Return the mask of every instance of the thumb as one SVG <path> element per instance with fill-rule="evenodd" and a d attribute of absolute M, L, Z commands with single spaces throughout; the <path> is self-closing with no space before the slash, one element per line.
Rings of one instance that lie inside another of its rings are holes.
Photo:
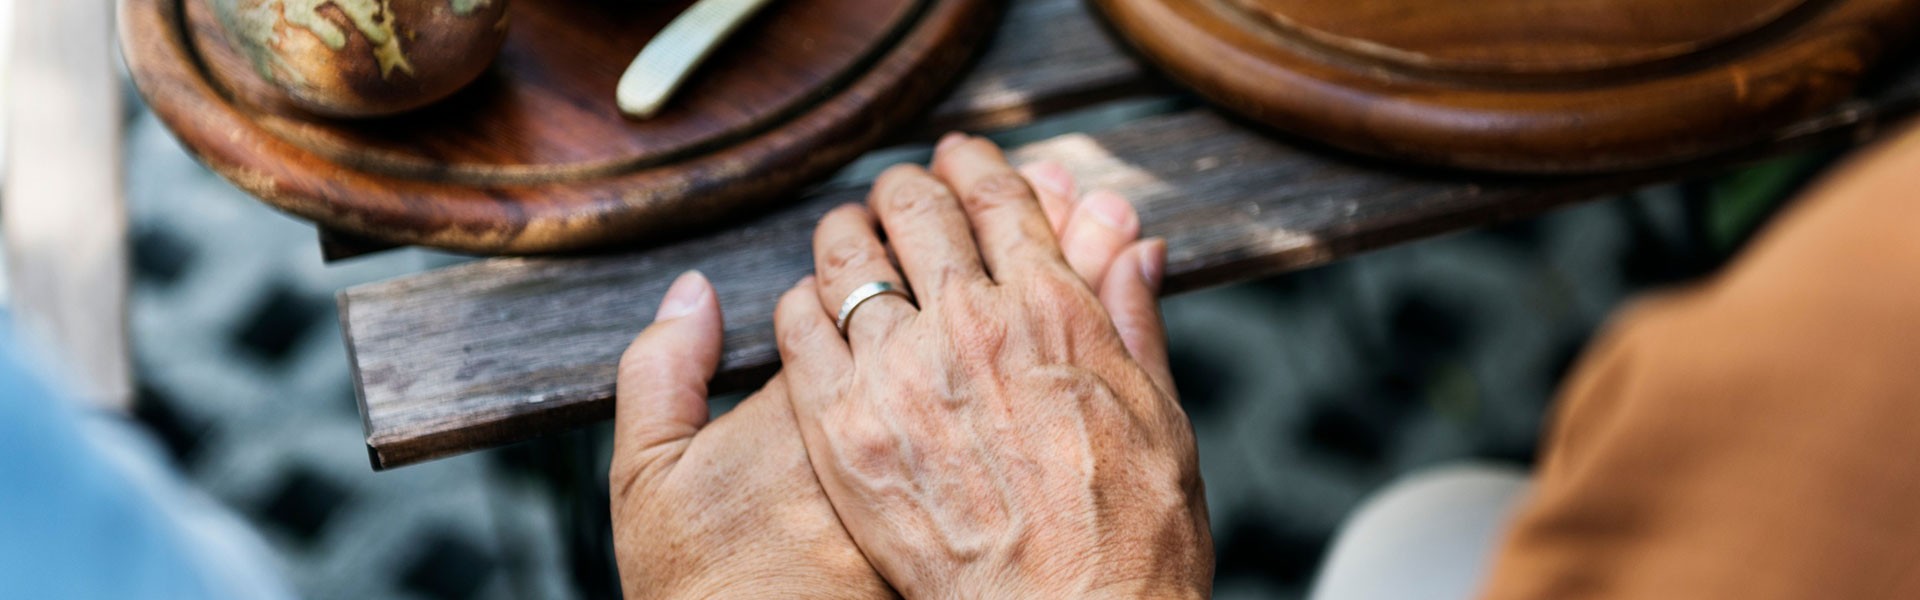
<path fill-rule="evenodd" d="M 623 469 L 644 470 L 652 464 L 675 456 L 708 419 L 707 383 L 717 370 L 722 348 L 722 317 L 715 290 L 701 273 L 690 270 L 677 278 L 665 294 L 652 324 L 639 334 L 620 359 L 616 383 L 614 462 L 616 474 Z"/>
<path fill-rule="evenodd" d="M 1164 240 L 1156 238 L 1132 243 L 1118 255 L 1101 286 L 1099 297 L 1110 316 L 1127 350 L 1162 390 L 1170 395 L 1175 393 L 1167 352 L 1166 337 L 1158 300 L 1166 261 L 1166 245 Z"/>

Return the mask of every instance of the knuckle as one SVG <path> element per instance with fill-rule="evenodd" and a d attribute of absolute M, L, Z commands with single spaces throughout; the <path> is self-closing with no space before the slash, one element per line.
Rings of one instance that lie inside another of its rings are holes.
<path fill-rule="evenodd" d="M 985 176 L 975 182 L 970 189 L 966 199 L 969 204 L 977 209 L 987 209 L 1020 202 L 1033 202 L 1033 194 L 1023 178 L 1013 171 L 1002 171 Z"/>
<path fill-rule="evenodd" d="M 885 187 L 883 192 L 876 200 L 876 205 L 879 209 L 895 215 L 908 216 L 923 214 L 934 211 L 941 203 L 951 203 L 951 195 L 945 187 L 937 182 L 926 178 L 905 179 Z"/>
<path fill-rule="evenodd" d="M 617 367 L 618 377 L 616 383 L 617 388 L 631 387 L 636 391 L 642 387 L 647 385 L 654 379 L 656 374 L 665 370 L 659 365 L 659 361 L 649 354 L 630 348 Z"/>
<path fill-rule="evenodd" d="M 829 242 L 821 258 L 826 272 L 843 272 L 866 266 L 874 260 L 874 250 L 861 240 L 848 238 L 843 238 Z"/>
<path fill-rule="evenodd" d="M 901 464 L 901 440 L 872 414 L 842 412 L 834 439 L 839 442 L 841 463 L 851 472 L 868 476 L 880 474 L 894 469 Z"/>
<path fill-rule="evenodd" d="M 778 328 L 777 335 L 782 345 L 788 348 L 805 348 L 815 345 L 823 334 L 820 327 L 802 325 L 798 326 L 791 326 Z"/>
<path fill-rule="evenodd" d="M 1034 278 L 1027 285 L 1028 300 L 1036 305 L 1070 311 L 1069 315 L 1077 314 L 1091 307 L 1096 302 L 1084 283 L 1074 276 L 1043 276 Z"/>
<path fill-rule="evenodd" d="M 822 224 L 844 221 L 857 225 L 870 223 L 868 208 L 856 203 L 849 203 L 840 205 L 832 209 L 821 218 Z"/>
<path fill-rule="evenodd" d="M 783 293 L 775 307 L 775 315 L 776 325 L 791 325 L 798 324 L 798 318 L 808 316 L 800 311 L 813 307 L 818 307 L 819 301 L 814 292 L 804 286 L 796 286 Z"/>
<path fill-rule="evenodd" d="M 811 282 L 803 279 L 801 283 L 793 286 L 784 291 L 778 301 L 778 308 L 803 306 L 802 302 L 814 296 Z"/>
<path fill-rule="evenodd" d="M 815 336 L 820 335 L 819 318 L 804 311 L 820 311 L 818 300 L 808 290 L 795 289 L 787 293 L 776 308 L 776 333 L 779 343 L 789 348 L 802 348 L 816 341 Z"/>
<path fill-rule="evenodd" d="M 976 281 L 973 275 L 977 274 L 977 266 L 968 267 L 950 262 L 946 262 L 933 269 L 926 281 L 926 287 L 935 291 L 942 297 L 953 297 L 958 294 L 963 293 Z"/>
<path fill-rule="evenodd" d="M 1107 407 L 1116 405 L 1119 398 L 1105 378 L 1083 367 L 1062 365 L 1042 369 L 1034 385 L 1051 397 L 1072 398 L 1077 402 Z"/>
<path fill-rule="evenodd" d="M 650 346 L 647 342 L 646 332 L 643 331 L 622 353 L 617 364 L 617 373 L 621 374 L 623 380 L 626 374 L 638 370 L 641 364 L 651 359 Z"/>
<path fill-rule="evenodd" d="M 655 344 L 647 343 L 648 336 L 643 334 L 636 343 L 629 346 L 623 353 L 616 367 L 617 377 L 616 386 L 645 386 L 659 380 L 663 374 L 671 374 L 678 365 L 678 358 L 681 354 L 673 352 L 659 352 L 660 347 Z"/>
<path fill-rule="evenodd" d="M 974 310 L 957 311 L 949 321 L 949 335 L 962 364 L 993 364 L 1006 347 L 1009 336 L 1007 325 L 1003 320 L 990 313 Z"/>
<path fill-rule="evenodd" d="M 931 175 L 917 165 L 906 163 L 892 165 L 882 171 L 880 175 L 876 177 L 873 189 L 877 191 L 885 191 L 900 183 L 926 179 L 930 179 Z"/>

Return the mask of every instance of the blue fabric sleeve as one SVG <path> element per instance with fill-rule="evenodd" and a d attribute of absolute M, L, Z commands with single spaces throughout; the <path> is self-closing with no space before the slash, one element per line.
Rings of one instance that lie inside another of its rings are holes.
<path fill-rule="evenodd" d="M 91 599 L 163 598 L 167 599 L 284 598 L 292 597 L 266 545 L 221 505 L 181 480 L 168 466 L 154 441 L 122 417 L 93 412 L 56 394 L 31 376 L 7 341 L 5 324 L 0 322 L 0 598 Z"/>

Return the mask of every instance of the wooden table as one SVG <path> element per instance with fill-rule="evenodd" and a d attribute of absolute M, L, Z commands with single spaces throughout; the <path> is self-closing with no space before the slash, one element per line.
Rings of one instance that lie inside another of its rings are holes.
<path fill-rule="evenodd" d="M 1080 129 L 1087 108 L 1123 106 L 1149 115 L 1108 128 L 1018 144 L 1011 154 L 1019 161 L 1047 159 L 1063 162 L 1086 186 L 1123 190 L 1140 210 L 1146 234 L 1169 240 L 1168 292 L 1176 292 L 1252 279 L 1328 262 L 1357 252 L 1512 218 L 1659 182 L 1702 176 L 1800 149 L 1863 142 L 1920 105 L 1920 62 L 1911 51 L 1852 101 L 1769 135 L 1765 142 L 1705 161 L 1656 171 L 1571 178 L 1518 178 L 1444 172 L 1371 161 L 1253 129 L 1177 96 L 1142 68 L 1110 40 L 1077 0 L 1014 0 L 998 37 L 965 82 L 901 143 L 918 148 L 948 128 L 994 133 L 1005 142 Z M 493 258 L 349 289 L 339 295 L 340 312 L 366 428 L 370 459 L 377 470 L 517 441 L 610 418 L 617 356 L 646 322 L 669 281 L 686 269 L 702 269 L 718 288 L 727 319 L 725 352 L 715 391 L 749 390 L 778 368 L 770 317 L 777 295 L 811 270 L 809 237 L 815 219 L 831 207 L 864 199 L 864 183 L 844 178 L 809 192 L 782 210 L 662 246 L 615 255 L 550 258 Z"/>

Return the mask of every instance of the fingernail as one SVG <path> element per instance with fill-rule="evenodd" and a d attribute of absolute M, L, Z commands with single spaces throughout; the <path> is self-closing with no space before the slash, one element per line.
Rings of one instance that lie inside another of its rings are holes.
<path fill-rule="evenodd" d="M 1129 228 L 1131 222 L 1137 218 L 1131 205 L 1125 199 L 1114 193 L 1102 190 L 1089 194 L 1082 202 L 1082 206 L 1096 221 L 1110 229 L 1117 231 L 1123 231 Z"/>
<path fill-rule="evenodd" d="M 691 270 L 682 274 L 670 285 L 653 319 L 657 322 L 675 319 L 689 315 L 702 306 L 711 294 L 711 286 L 703 274 L 696 270 Z"/>
<path fill-rule="evenodd" d="M 1030 165 L 1022 170 L 1028 177 L 1030 181 L 1044 193 L 1057 197 L 1066 197 L 1070 194 L 1071 176 L 1062 165 L 1052 162 L 1043 162 Z"/>
<path fill-rule="evenodd" d="M 968 140 L 968 135 L 956 131 L 945 134 L 937 143 L 935 148 L 936 152 L 944 152 L 961 143 Z"/>
<path fill-rule="evenodd" d="M 1137 257 L 1139 265 L 1141 277 L 1148 287 L 1156 292 L 1160 289 L 1166 260 L 1166 245 L 1164 240 L 1156 239 L 1150 241 L 1142 246 Z"/>

